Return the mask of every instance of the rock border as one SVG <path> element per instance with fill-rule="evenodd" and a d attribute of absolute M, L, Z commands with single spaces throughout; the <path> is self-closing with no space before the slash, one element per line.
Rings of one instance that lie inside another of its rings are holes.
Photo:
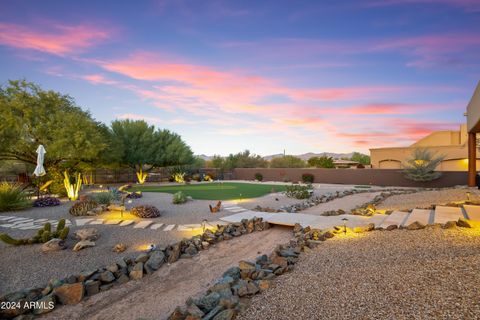
<path fill-rule="evenodd" d="M 138 280 L 156 271 L 164 265 L 173 263 L 182 258 L 191 258 L 200 251 L 208 249 L 213 244 L 254 232 L 263 231 L 270 228 L 270 224 L 262 219 L 255 217 L 249 220 L 245 219 L 238 223 L 232 223 L 225 225 L 218 225 L 216 230 L 206 229 L 202 234 L 194 236 L 188 239 L 184 239 L 166 247 L 157 247 L 149 252 L 142 252 L 134 258 L 121 257 L 107 266 L 95 269 L 82 271 L 78 274 L 71 275 L 61 279 L 52 279 L 45 286 L 21 290 L 5 294 L 0 298 L 0 302 L 10 303 L 11 308 L 0 310 L 0 319 L 31 319 L 38 315 L 44 314 L 52 311 L 58 306 L 63 305 L 76 304 L 99 292 L 109 290 L 114 286 L 123 284 L 131 280 Z"/>

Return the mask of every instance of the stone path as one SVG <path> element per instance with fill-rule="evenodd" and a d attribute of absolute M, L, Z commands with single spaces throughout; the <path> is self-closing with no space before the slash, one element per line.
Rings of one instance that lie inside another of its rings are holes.
<path fill-rule="evenodd" d="M 370 223 L 374 223 L 377 226 L 384 228 L 388 227 L 389 225 L 406 226 L 416 221 L 426 225 L 436 223 L 444 224 L 448 221 L 456 221 L 461 218 L 480 221 L 480 206 L 465 205 L 464 207 L 455 207 L 437 206 L 435 210 L 415 209 L 409 212 L 399 211 L 394 211 L 390 215 L 380 214 L 375 214 L 370 217 L 346 214 L 335 216 L 322 216 L 300 213 L 275 213 L 259 212 L 245 209 L 240 211 L 237 207 L 224 208 L 235 214 L 221 218 L 221 220 L 231 223 L 239 222 L 243 219 L 250 219 L 254 217 L 260 217 L 272 224 L 288 226 L 294 226 L 297 222 L 304 227 L 309 226 L 313 228 L 327 229 L 345 224 L 350 227 L 363 226 Z M 345 217 L 348 220 L 344 221 Z"/>
<path fill-rule="evenodd" d="M 0 227 L 24 230 L 34 230 L 43 228 L 44 224 L 48 222 L 54 227 L 58 226 L 59 220 L 40 219 L 36 219 L 24 218 L 12 216 L 0 216 Z M 68 218 L 65 222 L 65 226 L 71 226 L 72 222 Z"/>

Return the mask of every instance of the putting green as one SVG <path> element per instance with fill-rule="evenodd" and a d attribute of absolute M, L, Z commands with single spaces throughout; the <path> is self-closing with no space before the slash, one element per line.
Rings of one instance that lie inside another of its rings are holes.
<path fill-rule="evenodd" d="M 174 194 L 175 193 L 181 191 L 195 199 L 206 200 L 223 200 L 242 199 L 259 197 L 267 194 L 273 191 L 278 192 L 285 191 L 285 185 L 258 184 L 250 183 L 215 182 L 213 183 L 207 183 L 183 185 L 159 186 L 136 186 L 132 189 L 135 191 L 150 192 L 161 192 Z"/>

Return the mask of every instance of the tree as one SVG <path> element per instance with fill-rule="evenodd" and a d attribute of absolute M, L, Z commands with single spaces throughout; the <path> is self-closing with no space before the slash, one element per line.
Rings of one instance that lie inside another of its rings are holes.
<path fill-rule="evenodd" d="M 249 150 L 245 150 L 244 152 L 240 152 L 236 154 L 231 154 L 225 158 L 225 163 L 224 167 L 227 169 L 240 168 L 250 168 L 263 167 L 267 167 L 268 162 L 260 156 L 258 155 L 251 154 Z"/>
<path fill-rule="evenodd" d="M 365 165 L 369 165 L 371 160 L 370 161 L 370 156 L 357 152 L 353 152 L 353 153 L 350 159 L 349 160 L 358 162 L 361 164 Z"/>
<path fill-rule="evenodd" d="M 306 166 L 306 165 L 305 161 L 300 158 L 291 155 L 287 155 L 285 156 L 273 158 L 270 162 L 270 167 L 273 168 L 302 168 Z"/>
<path fill-rule="evenodd" d="M 107 147 L 106 138 L 99 122 L 95 121 L 90 114 L 76 105 L 74 99 L 67 95 L 52 91 L 42 90 L 38 85 L 24 81 L 9 81 L 9 85 L 0 87 L 0 160 L 14 160 L 35 165 L 37 156 L 36 151 L 39 144 L 43 144 L 47 152 L 45 156 L 44 165 L 47 169 L 61 164 L 74 166 L 82 162 L 90 163 L 96 160 Z"/>
<path fill-rule="evenodd" d="M 156 167 L 177 166 L 188 165 L 194 162 L 193 154 L 190 148 L 181 138 L 178 134 L 165 130 L 156 130 L 154 126 L 150 126 L 144 120 L 116 120 L 112 122 L 110 132 L 111 140 L 117 145 L 120 150 L 119 164 L 128 166 L 136 170 L 139 183 L 144 183 L 147 177 L 148 171 Z"/>
<path fill-rule="evenodd" d="M 312 167 L 323 168 L 334 168 L 334 161 L 332 157 L 322 156 L 320 157 L 313 157 L 308 159 L 308 165 Z"/>
<path fill-rule="evenodd" d="M 444 156 L 440 156 L 436 157 L 427 149 L 416 148 L 412 154 L 411 158 L 407 160 L 404 171 L 404 174 L 407 179 L 420 182 L 425 182 L 434 180 L 439 178 L 442 174 L 441 172 L 435 171 L 436 167 L 444 160 Z"/>
<path fill-rule="evenodd" d="M 214 155 L 212 159 L 209 162 L 208 166 L 213 168 L 224 169 L 226 163 L 224 158 L 218 155 Z"/>

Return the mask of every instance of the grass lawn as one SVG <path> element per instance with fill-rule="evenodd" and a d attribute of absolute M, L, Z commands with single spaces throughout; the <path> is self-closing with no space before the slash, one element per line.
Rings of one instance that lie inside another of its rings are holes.
<path fill-rule="evenodd" d="M 271 192 L 272 188 L 274 188 L 275 192 L 285 191 L 285 185 L 254 184 L 246 183 L 234 183 L 228 182 L 224 183 L 218 182 L 210 183 L 184 185 L 160 186 L 135 186 L 132 190 L 146 192 L 161 192 L 174 194 L 179 191 L 181 191 L 195 199 L 204 200 L 224 200 L 253 198 L 262 196 Z"/>

